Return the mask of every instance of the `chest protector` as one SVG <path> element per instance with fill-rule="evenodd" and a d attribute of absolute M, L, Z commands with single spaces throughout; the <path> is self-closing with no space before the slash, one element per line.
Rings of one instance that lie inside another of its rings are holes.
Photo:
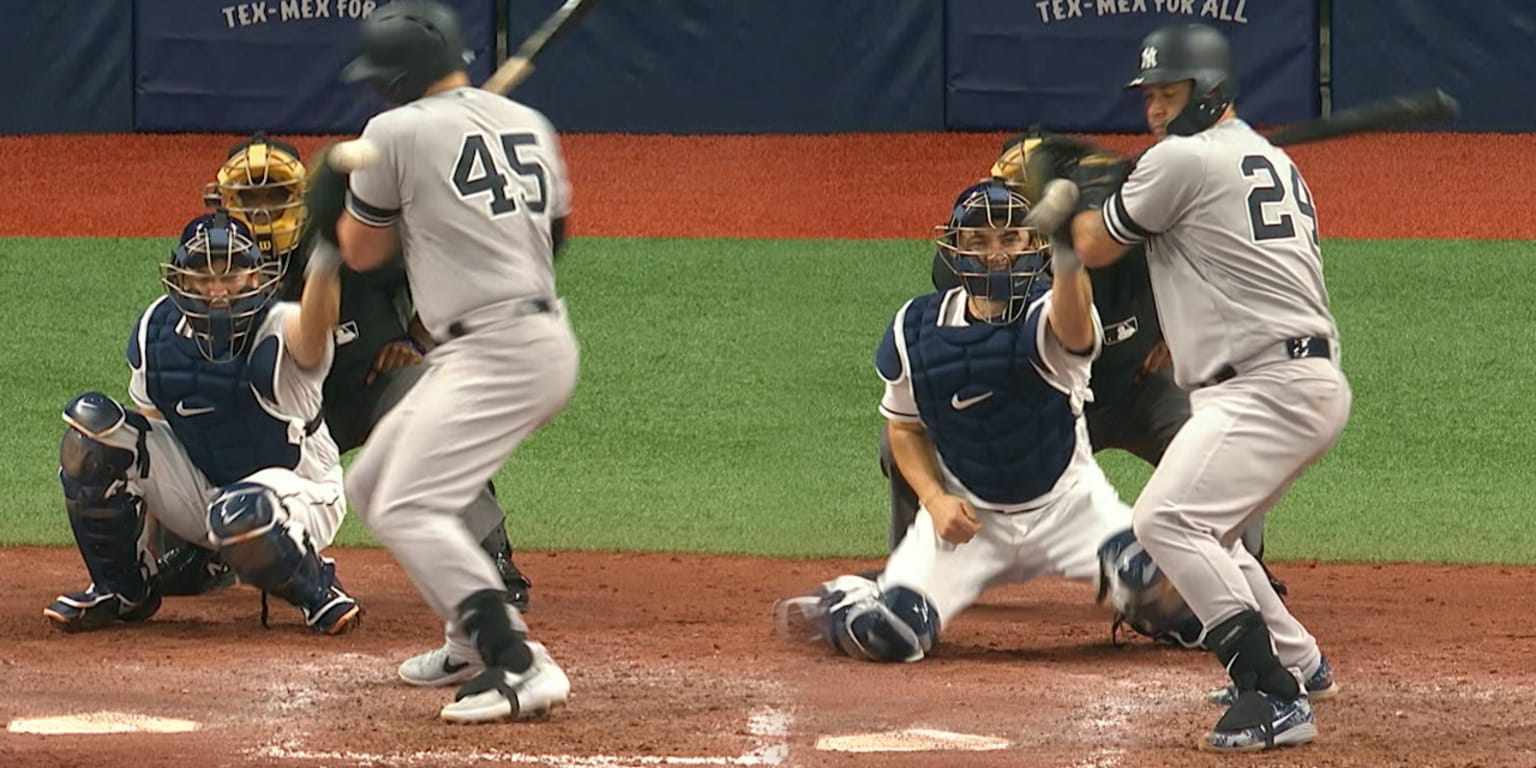
<path fill-rule="evenodd" d="M 227 363 L 213 363 L 203 357 L 193 339 L 178 332 L 182 315 L 170 301 L 162 301 L 156 305 L 143 329 L 143 369 L 150 400 L 166 420 L 193 463 L 214 486 L 223 487 L 268 467 L 296 468 L 301 457 L 300 439 L 293 438 L 291 420 L 271 415 L 258 399 L 258 393 L 270 403 L 276 403 L 275 382 L 280 343 L 277 335 L 256 336 L 254 348 L 243 358 Z M 129 354 L 134 357 L 138 351 L 131 344 Z"/>
<path fill-rule="evenodd" d="M 1023 320 L 1002 326 L 978 323 L 956 328 L 939 325 L 944 294 L 932 294 L 914 300 L 905 312 L 903 328 L 909 371 L 919 415 L 944 464 L 976 497 L 1000 505 L 1023 504 L 1050 491 L 1069 464 L 1075 450 L 1076 420 L 1069 397 L 1044 379 L 1034 365 L 1041 359 L 1035 340 L 1043 315 L 1043 304 L 1032 308 Z"/>

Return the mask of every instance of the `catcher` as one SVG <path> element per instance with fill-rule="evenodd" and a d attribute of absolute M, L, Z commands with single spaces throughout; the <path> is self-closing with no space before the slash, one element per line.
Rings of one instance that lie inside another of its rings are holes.
<path fill-rule="evenodd" d="M 340 321 L 335 333 L 335 360 L 324 384 L 323 408 L 325 421 L 343 454 L 361 446 L 377 422 L 404 396 L 426 370 L 421 358 L 434 342 L 410 313 L 411 301 L 403 265 L 397 260 L 386 268 L 363 273 L 341 269 Z M 258 134 L 233 146 L 204 193 L 205 202 L 227 208 L 233 216 L 247 223 L 264 251 L 284 261 L 287 269 L 279 295 L 294 300 L 303 293 L 307 257 L 313 236 L 305 229 L 310 213 L 304 199 L 309 174 L 295 146 Z M 512 562 L 512 550 L 494 487 L 489 484 L 464 513 L 466 521 L 496 565 L 507 588 L 508 602 L 527 611 L 531 582 Z M 168 594 L 200 592 L 227 584 L 224 568 L 203 549 L 179 547 L 161 558 Z M 314 173 L 331 173 L 322 163 Z"/>
<path fill-rule="evenodd" d="M 850 574 L 825 583 L 813 595 L 780 601 L 775 613 L 781 635 L 818 638 L 845 655 L 871 661 L 897 662 L 922 660 L 936 644 L 941 629 L 990 587 L 1052 575 L 1087 581 L 1100 579 L 1102 552 L 1129 526 L 1130 514 L 1092 457 L 1082 416 L 1092 360 L 1099 354 L 1102 333 L 1089 280 L 1069 249 L 1041 237 L 1022 192 L 1002 179 L 988 179 L 965 189 L 956 199 L 948 223 L 937 228 L 939 255 L 961 286 L 915 298 L 902 306 L 878 347 L 875 363 L 886 390 L 881 403 L 897 472 L 921 499 L 913 522 L 877 578 Z"/>

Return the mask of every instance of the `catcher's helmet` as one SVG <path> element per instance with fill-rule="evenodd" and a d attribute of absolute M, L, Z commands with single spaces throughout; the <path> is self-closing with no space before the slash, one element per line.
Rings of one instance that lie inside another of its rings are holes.
<path fill-rule="evenodd" d="M 170 298 L 186 318 L 200 353 L 211 362 L 228 362 L 242 357 L 252 334 L 276 299 L 283 272 L 282 261 L 268 256 L 257 246 L 251 228 L 222 209 L 195 219 L 186 225 L 169 261 L 161 265 L 162 281 Z"/>
<path fill-rule="evenodd" d="M 217 171 L 215 180 L 205 192 L 205 203 L 228 210 L 230 215 L 248 225 L 259 247 L 269 255 L 284 259 L 297 247 L 307 214 L 304 196 L 307 175 L 298 150 L 291 145 L 268 139 L 259 131 L 250 139 L 235 145 L 229 151 L 226 162 Z"/>
<path fill-rule="evenodd" d="M 390 103 L 402 104 L 421 97 L 428 86 L 452 72 L 465 70 L 474 55 L 464 47 L 458 16 L 450 7 L 434 0 L 397 0 L 373 12 L 361 25 L 360 54 L 345 67 L 340 78 L 345 82 L 370 81 Z"/>
<path fill-rule="evenodd" d="M 934 227 L 939 256 L 960 281 L 968 295 L 1007 305 L 1003 312 L 985 320 L 995 324 L 1008 324 L 1023 316 L 1030 302 L 1049 287 L 1048 242 L 1043 234 L 1023 224 L 1031 206 L 1018 188 L 1002 179 L 990 178 L 967 187 L 956 199 L 948 223 Z"/>
<path fill-rule="evenodd" d="M 1167 84 L 1188 80 L 1193 82 L 1190 100 L 1182 112 L 1167 124 L 1167 133 L 1175 135 L 1193 135 L 1212 126 L 1236 97 L 1238 91 L 1229 42 L 1221 31 L 1206 24 L 1190 23 L 1166 26 L 1154 31 L 1143 40 L 1140 51 L 1140 72 L 1124 86 L 1129 89 L 1149 85 Z"/>

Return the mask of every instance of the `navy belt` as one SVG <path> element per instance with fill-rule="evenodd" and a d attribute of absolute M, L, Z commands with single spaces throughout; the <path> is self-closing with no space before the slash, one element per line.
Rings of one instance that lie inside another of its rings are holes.
<path fill-rule="evenodd" d="M 519 317 L 536 314 L 544 314 L 553 311 L 555 305 L 551 300 L 544 298 L 534 298 L 520 301 L 516 306 L 515 316 Z M 457 338 L 468 334 L 473 329 L 462 321 L 454 321 L 447 329 L 450 338 Z"/>
<path fill-rule="evenodd" d="M 1287 339 L 1283 343 L 1286 359 L 1322 358 L 1327 359 L 1332 357 L 1332 347 L 1328 338 L 1311 336 Z M 1202 388 L 1217 385 L 1238 376 L 1238 372 L 1231 364 L 1223 366 L 1211 379 L 1198 385 Z"/>

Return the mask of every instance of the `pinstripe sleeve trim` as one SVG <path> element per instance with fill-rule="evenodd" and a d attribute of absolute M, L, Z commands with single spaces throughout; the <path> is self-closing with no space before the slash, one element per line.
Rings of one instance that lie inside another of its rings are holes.
<path fill-rule="evenodd" d="M 346 194 L 345 203 L 347 210 L 362 223 L 375 227 L 387 227 L 393 224 L 398 219 L 400 211 L 395 209 L 380 208 L 367 203 L 356 196 L 349 189 Z"/>
<path fill-rule="evenodd" d="M 1102 209 L 1103 222 L 1110 236 L 1123 246 L 1131 246 L 1143 241 L 1152 236 L 1152 233 L 1133 220 L 1125 206 L 1121 193 L 1117 191 Z"/>

